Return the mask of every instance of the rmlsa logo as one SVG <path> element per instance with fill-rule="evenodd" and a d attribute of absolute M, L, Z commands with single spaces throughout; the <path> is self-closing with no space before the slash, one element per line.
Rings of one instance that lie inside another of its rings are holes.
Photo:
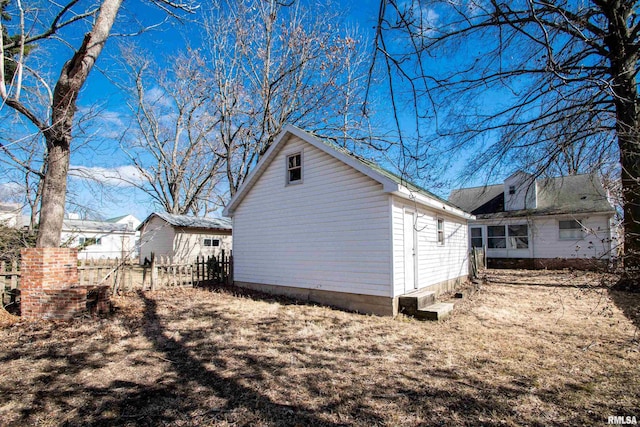
<path fill-rule="evenodd" d="M 609 416 L 608 419 L 608 424 L 623 425 L 636 425 L 637 421 L 635 416 Z"/>

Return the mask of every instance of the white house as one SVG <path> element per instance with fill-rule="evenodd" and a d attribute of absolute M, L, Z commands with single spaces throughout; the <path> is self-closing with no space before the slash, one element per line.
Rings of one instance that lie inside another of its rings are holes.
<path fill-rule="evenodd" d="M 92 220 L 83 220 L 71 213 L 69 218 L 64 219 L 61 237 L 62 245 L 79 248 L 78 259 L 134 258 L 137 254 L 137 236 L 136 229 L 140 222 L 134 215 L 126 215 L 102 221 Z"/>
<path fill-rule="evenodd" d="M 385 315 L 395 315 L 398 310 L 398 297 L 425 288 L 441 291 L 451 289 L 468 276 L 467 223 L 472 216 L 430 193 L 361 158 L 292 126 L 286 126 L 222 212 L 233 219 L 234 283 L 239 286 L 285 295 L 357 311 Z"/>
<path fill-rule="evenodd" d="M 22 204 L 16 203 L 0 202 L 0 224 L 7 227 L 14 228 L 18 228 L 22 226 Z"/>
<path fill-rule="evenodd" d="M 615 212 L 598 177 L 593 175 L 581 175 L 536 179 L 525 172 L 516 172 L 505 180 L 503 184 L 454 190 L 448 199 L 451 203 L 475 215 L 476 219 L 470 222 L 469 243 L 471 247 L 486 247 L 488 266 L 493 267 L 558 268 L 566 267 L 591 268 L 607 263 L 612 254 L 613 242 L 612 222 Z"/>
<path fill-rule="evenodd" d="M 175 215 L 162 212 L 154 212 L 142 222 L 138 228 L 141 232 L 140 239 L 140 263 L 143 264 L 151 260 L 152 251 L 156 257 L 168 257 L 179 262 L 193 262 L 199 256 L 218 256 L 223 249 L 229 253 L 231 249 L 232 235 L 231 221 L 225 218 L 201 218 L 184 215 Z"/>

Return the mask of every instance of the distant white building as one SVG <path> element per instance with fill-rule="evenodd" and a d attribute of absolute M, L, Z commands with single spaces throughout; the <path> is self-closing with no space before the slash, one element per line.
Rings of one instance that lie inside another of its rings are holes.
<path fill-rule="evenodd" d="M 567 267 L 591 268 L 608 263 L 615 247 L 613 227 L 614 210 L 599 178 L 594 175 L 581 175 L 536 179 L 532 175 L 519 171 L 507 178 L 502 184 L 453 190 L 449 198 L 450 202 L 475 215 L 475 219 L 469 222 L 469 246 L 486 248 L 488 267 L 561 268 Z"/>
<path fill-rule="evenodd" d="M 22 205 L 18 203 L 12 203 L 2 202 L 0 205 L 0 224 L 1 224 L 7 227 L 15 228 L 19 228 L 23 226 L 22 219 Z"/>
<path fill-rule="evenodd" d="M 136 230 L 140 222 L 134 215 L 125 215 L 103 221 L 87 220 L 82 220 L 71 214 L 72 218 L 64 219 L 61 237 L 62 245 L 78 248 L 78 259 L 136 258 L 138 254 L 137 246 L 139 234 Z"/>
<path fill-rule="evenodd" d="M 185 215 L 174 215 L 163 212 L 154 212 L 139 225 L 140 235 L 140 253 L 139 257 L 141 265 L 150 260 L 152 252 L 157 257 L 165 257 L 170 258 L 177 262 L 193 262 L 199 256 L 217 256 L 224 250 L 230 254 L 232 242 L 232 228 L 231 221 L 226 218 L 217 218 L 197 217 Z"/>

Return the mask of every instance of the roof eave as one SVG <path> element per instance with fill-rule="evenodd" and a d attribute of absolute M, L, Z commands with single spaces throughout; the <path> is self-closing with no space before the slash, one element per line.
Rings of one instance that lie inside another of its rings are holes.
<path fill-rule="evenodd" d="M 383 185 L 383 191 L 390 193 L 398 190 L 398 184 L 382 174 L 370 168 L 353 158 L 331 147 L 317 139 L 315 136 L 292 125 L 286 125 L 283 130 L 258 164 L 239 188 L 221 214 L 226 217 L 232 217 L 237 206 L 267 167 L 275 156 L 280 150 L 282 144 L 291 135 L 298 137 L 321 151 L 326 153 L 359 171 L 367 176 Z"/>
<path fill-rule="evenodd" d="M 468 220 L 474 220 L 475 216 L 452 205 L 437 199 L 429 197 L 419 192 L 409 190 L 409 189 L 403 186 L 398 186 L 397 191 L 391 192 L 392 194 L 411 201 L 416 202 L 434 209 L 437 211 L 444 211 L 451 215 Z"/>
<path fill-rule="evenodd" d="M 614 210 L 600 210 L 596 211 L 582 210 L 559 212 L 548 212 L 531 210 L 525 211 L 519 210 L 521 211 L 515 211 L 509 216 L 510 211 L 502 212 L 498 212 L 487 214 L 478 214 L 476 219 L 484 220 L 497 219 L 512 218 L 535 217 L 565 216 L 595 215 L 601 215 L 614 216 L 617 212 Z"/>

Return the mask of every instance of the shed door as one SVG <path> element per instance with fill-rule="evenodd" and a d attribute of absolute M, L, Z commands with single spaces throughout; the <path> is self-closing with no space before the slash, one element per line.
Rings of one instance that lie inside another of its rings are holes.
<path fill-rule="evenodd" d="M 417 231 L 415 225 L 415 212 L 405 211 L 404 216 L 404 253 L 405 287 L 405 292 L 410 292 L 417 289 L 416 274 L 417 265 L 416 264 L 417 259 L 416 254 Z"/>

